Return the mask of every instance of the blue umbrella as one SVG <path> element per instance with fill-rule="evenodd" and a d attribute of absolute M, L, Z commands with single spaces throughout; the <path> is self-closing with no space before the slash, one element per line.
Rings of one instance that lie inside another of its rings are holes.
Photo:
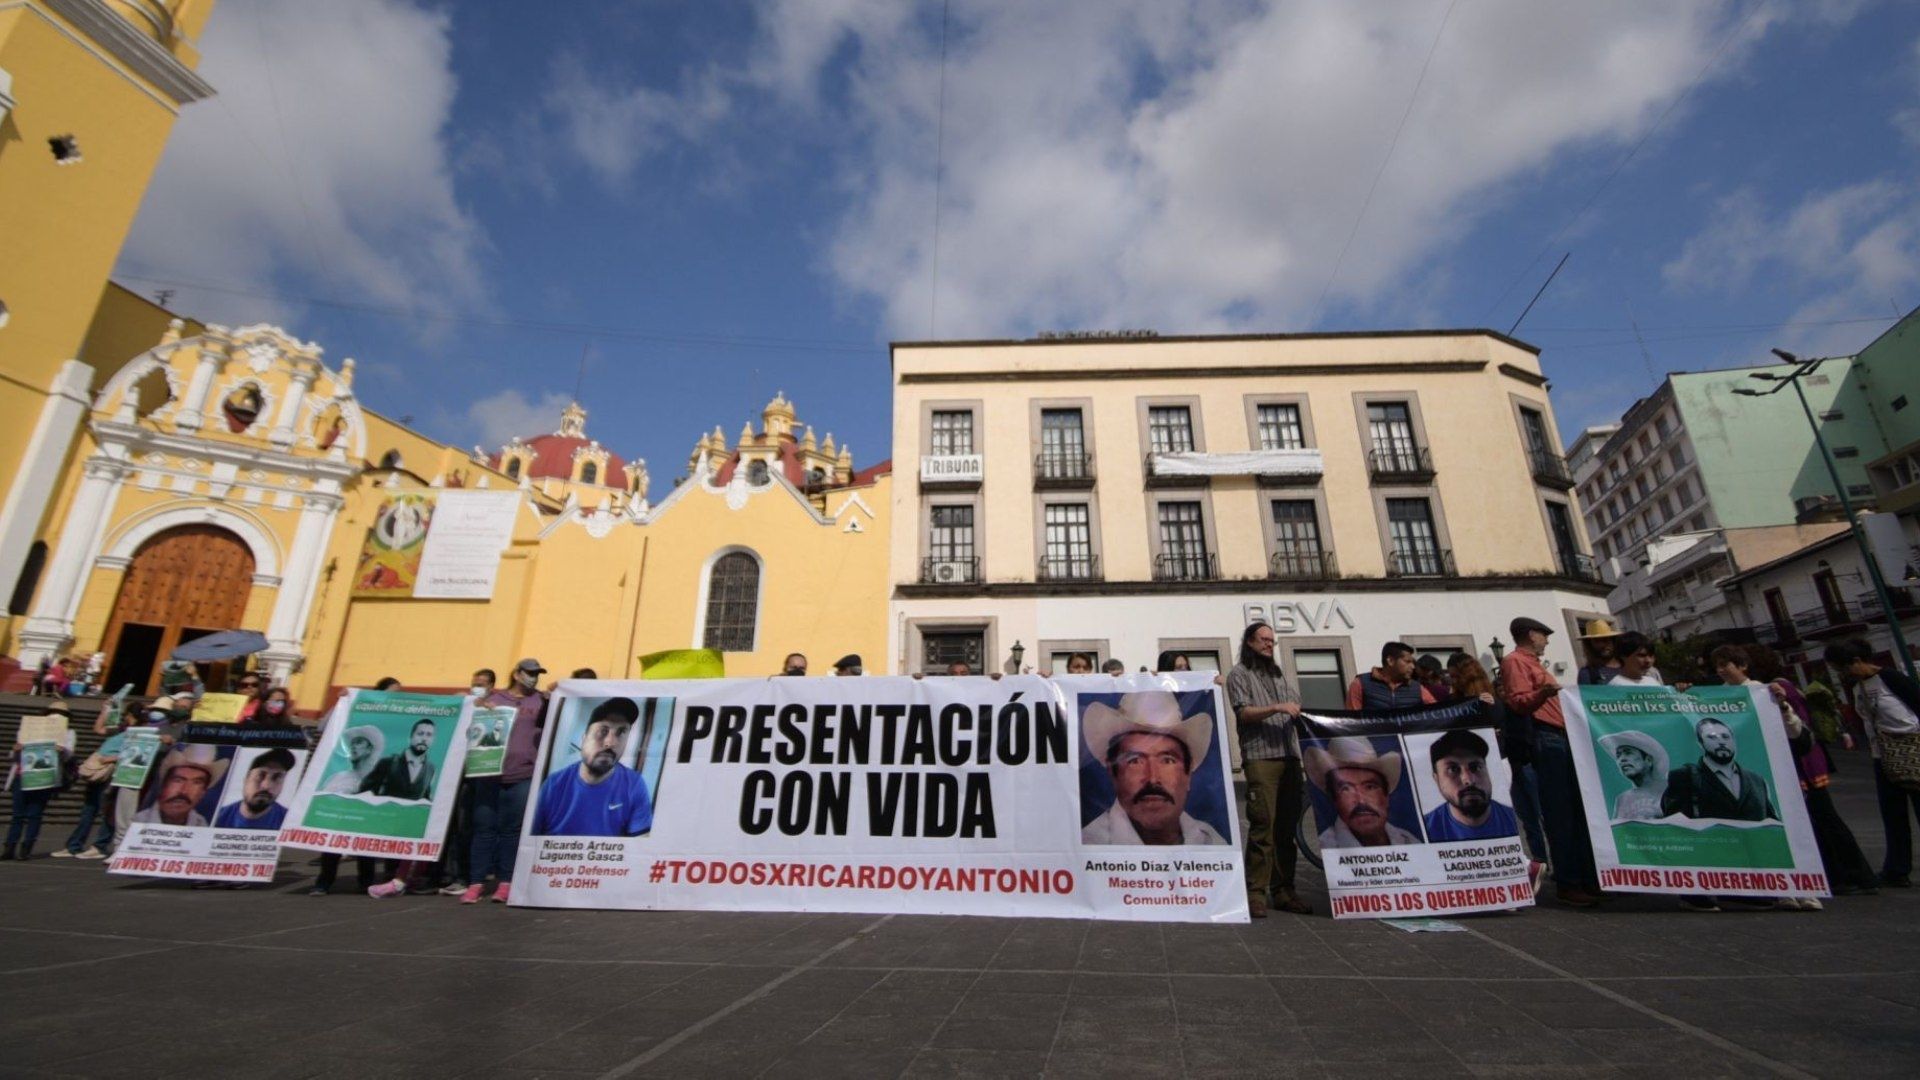
<path fill-rule="evenodd" d="M 225 630 L 201 637 L 177 647 L 171 655 L 174 660 L 201 662 L 219 661 L 254 654 L 267 648 L 269 643 L 264 634 L 249 630 Z"/>

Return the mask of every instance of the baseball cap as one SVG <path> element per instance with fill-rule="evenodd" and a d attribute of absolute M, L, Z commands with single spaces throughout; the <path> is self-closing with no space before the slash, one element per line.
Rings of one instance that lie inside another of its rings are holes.
<path fill-rule="evenodd" d="M 543 667 L 537 659 L 529 657 L 521 659 L 516 665 L 516 670 L 529 672 L 535 674 L 541 674 L 546 673 L 547 669 Z"/>

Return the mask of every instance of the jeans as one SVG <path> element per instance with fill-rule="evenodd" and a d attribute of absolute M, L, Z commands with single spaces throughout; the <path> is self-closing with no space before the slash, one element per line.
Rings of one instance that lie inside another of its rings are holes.
<path fill-rule="evenodd" d="M 1883 772 L 1880 761 L 1876 758 L 1874 762 L 1874 774 L 1880 814 L 1883 824 L 1886 846 L 1882 867 L 1882 875 L 1889 878 L 1909 877 L 1912 871 L 1912 830 L 1908 818 L 1909 808 L 1916 817 L 1920 817 L 1920 792 L 1909 791 L 1890 782 Z"/>
<path fill-rule="evenodd" d="M 112 813 L 103 805 L 111 789 L 105 781 L 86 785 L 83 803 L 78 824 L 67 839 L 66 847 L 71 853 L 79 854 L 89 846 L 97 848 L 103 853 L 107 852 L 114 833 Z M 97 817 L 101 826 L 97 837 L 89 844 L 87 837 Z"/>
<path fill-rule="evenodd" d="M 1533 732 L 1533 768 L 1537 778 L 1540 809 L 1556 886 L 1564 888 L 1598 889 L 1597 874 L 1582 800 L 1569 741 L 1564 730 L 1536 722 Z"/>
<path fill-rule="evenodd" d="M 509 882 L 513 876 L 524 816 L 531 787 L 531 779 L 505 783 L 497 778 L 482 777 L 473 780 L 473 833 L 469 882 L 478 884 L 491 875 L 501 882 Z"/>
<path fill-rule="evenodd" d="M 1270 890 L 1276 902 L 1294 898 L 1297 847 L 1295 835 L 1304 812 L 1303 770 L 1299 758 L 1271 760 L 1247 760 L 1243 762 L 1247 783 L 1247 809 L 1248 823 L 1245 880 L 1249 898 L 1264 900 Z"/>
<path fill-rule="evenodd" d="M 1513 809 L 1520 821 L 1529 857 L 1538 862 L 1548 862 L 1548 845 L 1542 828 L 1538 778 L 1532 763 L 1516 764 L 1509 761 L 1512 778 L 1509 792 Z"/>
<path fill-rule="evenodd" d="M 23 852 L 30 851 L 36 842 L 41 828 L 46 806 L 56 793 L 57 789 L 46 789 L 31 791 L 22 790 L 17 779 L 11 793 L 11 818 L 5 840 L 6 847 L 20 845 Z"/>

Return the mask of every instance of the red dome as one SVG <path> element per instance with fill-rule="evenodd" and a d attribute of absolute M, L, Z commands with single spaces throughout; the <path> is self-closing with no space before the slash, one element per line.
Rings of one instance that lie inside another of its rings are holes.
<path fill-rule="evenodd" d="M 592 440 L 582 437 L 547 434 L 524 440 L 524 445 L 533 450 L 533 456 L 525 474 L 531 479 L 555 478 L 569 481 L 573 477 L 575 451 L 591 444 Z M 627 487 L 627 475 L 624 460 L 618 455 L 606 450 L 607 456 L 603 473 L 596 482 L 600 486 L 622 489 Z M 493 463 L 496 468 L 503 467 L 503 458 L 496 456 Z"/>

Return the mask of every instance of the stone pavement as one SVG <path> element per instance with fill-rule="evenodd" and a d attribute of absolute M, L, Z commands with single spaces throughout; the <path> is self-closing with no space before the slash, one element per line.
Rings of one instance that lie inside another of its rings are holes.
<path fill-rule="evenodd" d="M 459 906 L 447 898 L 306 897 L 307 858 L 292 855 L 271 889 L 194 891 L 182 885 L 107 877 L 94 865 L 42 859 L 0 868 L 0 1077 L 18 1076 L 1080 1076 L 1679 1076 L 1913 1076 L 1920 1060 L 1920 894 L 1910 889 L 1831 901 L 1823 914 L 1765 911 L 1690 915 L 1663 898 L 1625 897 L 1594 913 L 1544 906 L 1519 914 L 1456 919 L 1466 932 L 1412 934 L 1382 923 L 1281 916 L 1239 927 L 909 916 L 574 912 Z M 1842 807 L 1877 860 L 1881 833 L 1862 766 L 1851 754 L 1841 781 Z"/>

